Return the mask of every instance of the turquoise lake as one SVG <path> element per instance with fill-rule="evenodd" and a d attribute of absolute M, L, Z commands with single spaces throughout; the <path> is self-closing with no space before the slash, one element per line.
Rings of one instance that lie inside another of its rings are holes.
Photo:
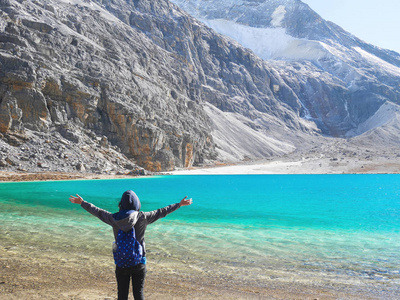
<path fill-rule="evenodd" d="M 112 238 L 111 228 L 68 200 L 69 195 L 79 193 L 85 200 L 114 213 L 122 193 L 129 189 L 134 190 L 142 201 L 142 210 L 148 211 L 178 202 L 186 195 L 193 198 L 193 205 L 182 208 L 148 227 L 146 234 L 146 243 L 150 259 L 157 260 L 162 257 L 184 262 L 194 269 L 217 272 L 248 280 L 255 280 L 260 284 L 267 284 L 269 280 L 315 282 L 324 280 L 333 284 L 342 283 L 372 290 L 377 289 L 376 294 L 399 291 L 400 284 L 400 175 L 180 175 L 128 179 L 0 183 L 0 242 L 5 245 L 15 245 L 21 243 L 62 252 L 66 247 L 80 249 L 94 255 L 109 255 L 112 264 L 111 246 Z"/>

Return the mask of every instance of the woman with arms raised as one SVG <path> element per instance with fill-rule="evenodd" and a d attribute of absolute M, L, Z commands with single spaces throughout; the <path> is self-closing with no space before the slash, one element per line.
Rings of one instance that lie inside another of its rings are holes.
<path fill-rule="evenodd" d="M 115 243 L 113 247 L 114 257 L 116 268 L 116 276 L 118 288 L 118 300 L 127 300 L 128 298 L 130 281 L 132 280 L 133 295 L 135 300 L 140 300 L 144 299 L 144 283 L 146 272 L 146 256 L 144 235 L 148 224 L 152 223 L 183 206 L 192 205 L 192 199 L 183 198 L 180 202 L 149 212 L 144 212 L 140 211 L 141 205 L 140 200 L 133 191 L 129 190 L 123 193 L 119 206 L 119 211 L 116 213 L 111 213 L 99 208 L 84 200 L 77 194 L 69 198 L 70 202 L 81 205 L 81 207 L 104 222 L 112 226 L 115 239 Z"/>

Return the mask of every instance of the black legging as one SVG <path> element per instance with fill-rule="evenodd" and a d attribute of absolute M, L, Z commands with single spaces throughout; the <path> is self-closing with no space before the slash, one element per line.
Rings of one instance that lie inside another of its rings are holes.
<path fill-rule="evenodd" d="M 146 272 L 146 264 L 137 264 L 139 265 L 129 268 L 121 268 L 117 266 L 115 271 L 116 275 L 118 290 L 118 300 L 128 300 L 130 280 L 132 277 L 133 295 L 135 300 L 144 300 L 144 284 Z"/>

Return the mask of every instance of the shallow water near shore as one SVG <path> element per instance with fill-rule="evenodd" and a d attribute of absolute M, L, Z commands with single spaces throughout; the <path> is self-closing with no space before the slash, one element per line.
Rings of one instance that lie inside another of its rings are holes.
<path fill-rule="evenodd" d="M 159 176 L 130 179 L 0 183 L 0 242 L 5 247 L 17 247 L 22 244 L 57 253 L 61 257 L 73 249 L 92 256 L 109 256 L 112 266 L 111 244 L 113 238 L 111 228 L 67 200 L 69 195 L 78 193 L 86 200 L 102 208 L 112 212 L 116 211 L 118 202 L 123 192 L 128 189 L 135 190 L 142 202 L 142 210 L 148 211 L 177 202 L 186 195 L 194 199 L 193 206 L 183 208 L 148 227 L 146 234 L 146 243 L 149 260 L 159 263 L 172 272 L 179 272 L 180 268 L 189 274 L 197 272 L 219 278 L 228 277 L 244 285 L 266 286 L 271 282 L 299 282 L 312 285 L 328 286 L 345 285 L 350 289 L 367 291 L 378 298 L 395 295 L 400 289 L 400 270 L 398 265 L 400 255 L 400 175 L 201 175 L 197 176 Z"/>

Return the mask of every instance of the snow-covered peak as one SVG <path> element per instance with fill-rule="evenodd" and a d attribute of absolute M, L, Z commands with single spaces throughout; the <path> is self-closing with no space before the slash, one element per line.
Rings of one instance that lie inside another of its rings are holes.
<path fill-rule="evenodd" d="M 379 64 L 379 71 L 388 74 L 398 76 L 397 70 L 400 65 L 400 56 L 393 56 L 389 52 L 363 42 L 333 23 L 325 21 L 308 6 L 299 0 L 260 0 L 256 1 L 244 0 L 235 1 L 231 0 L 214 1 L 206 0 L 170 0 L 218 32 L 235 40 L 265 60 L 275 59 L 284 60 L 310 61 L 342 80 L 346 80 L 349 73 L 358 73 L 354 70 L 360 68 L 374 69 Z"/>
<path fill-rule="evenodd" d="M 298 26 L 298 18 L 306 16 L 305 20 L 312 29 L 312 25 L 318 17 L 307 5 L 298 0 L 261 0 L 257 1 L 241 0 L 237 1 L 231 0 L 214 1 L 204 0 L 171 0 L 176 4 L 218 32 L 231 38 L 237 41 L 244 46 L 254 51 L 257 55 L 266 60 L 272 59 L 309 60 L 313 61 L 326 57 L 329 52 L 319 42 L 304 38 L 302 34 L 294 35 L 291 27 L 301 28 L 306 26 Z"/>

